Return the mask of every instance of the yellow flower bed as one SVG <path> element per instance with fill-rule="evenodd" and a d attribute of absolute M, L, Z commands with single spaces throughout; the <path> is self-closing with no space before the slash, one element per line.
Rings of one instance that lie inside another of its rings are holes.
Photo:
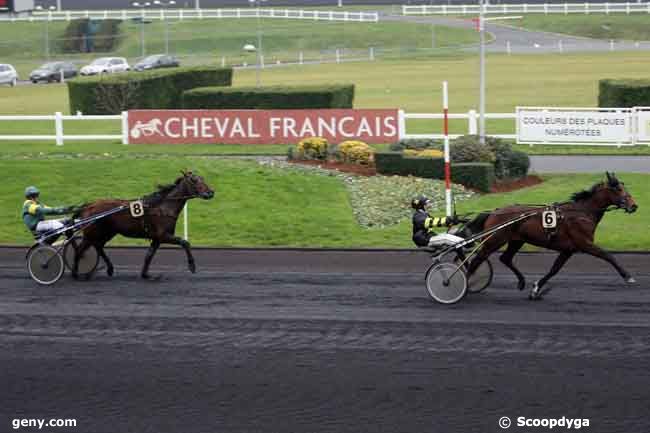
<path fill-rule="evenodd" d="M 369 145 L 364 142 L 356 140 L 349 140 L 341 143 L 337 146 L 337 153 L 340 160 L 346 162 L 357 164 L 366 165 L 370 164 L 373 158 L 374 150 Z"/>
<path fill-rule="evenodd" d="M 302 140 L 297 144 L 296 150 L 298 158 L 303 159 L 320 159 L 325 160 L 327 157 L 328 142 L 325 138 L 317 137 L 310 137 Z"/>
<path fill-rule="evenodd" d="M 418 151 L 413 149 L 405 149 L 403 152 L 405 156 L 413 157 L 432 158 L 443 158 L 445 154 L 441 151 L 436 149 L 427 149 Z"/>

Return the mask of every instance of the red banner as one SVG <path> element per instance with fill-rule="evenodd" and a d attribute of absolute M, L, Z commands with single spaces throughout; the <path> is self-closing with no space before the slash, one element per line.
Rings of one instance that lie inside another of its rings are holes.
<path fill-rule="evenodd" d="M 347 140 L 361 140 L 367 143 L 387 143 L 399 140 L 398 109 L 363 110 L 343 109 L 326 109 L 324 110 L 133 110 L 128 112 L 129 143 L 137 144 L 293 144 L 307 137 L 322 137 L 333 143 L 337 143 Z"/>

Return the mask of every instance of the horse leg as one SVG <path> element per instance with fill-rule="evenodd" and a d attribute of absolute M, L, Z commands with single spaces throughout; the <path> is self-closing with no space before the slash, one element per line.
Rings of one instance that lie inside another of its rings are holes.
<path fill-rule="evenodd" d="M 162 238 L 162 242 L 181 246 L 185 250 L 187 257 L 189 271 L 196 274 L 196 268 L 195 261 L 190 248 L 190 243 L 186 240 L 179 237 L 169 235 Z"/>
<path fill-rule="evenodd" d="M 513 263 L 513 259 L 516 254 L 525 243 L 524 241 L 510 241 L 506 250 L 499 258 L 502 263 L 507 267 L 514 273 L 518 280 L 518 289 L 521 290 L 525 289 L 526 282 L 524 277 L 522 273 L 517 269 Z"/>
<path fill-rule="evenodd" d="M 473 259 L 471 260 L 466 272 L 468 280 L 478 268 L 491 254 L 497 250 L 507 242 L 507 239 L 491 239 L 487 242 L 486 242 Z"/>
<path fill-rule="evenodd" d="M 156 252 L 160 245 L 160 240 L 152 240 L 149 248 L 146 255 L 143 267 L 141 271 L 141 277 L 144 279 L 150 279 L 151 277 L 148 272 L 149 267 L 152 260 Z"/>
<path fill-rule="evenodd" d="M 81 244 L 77 245 L 73 242 L 72 244 L 75 251 L 75 255 L 74 260 L 73 267 L 71 270 L 72 275 L 74 279 L 78 279 L 79 276 L 78 271 L 79 260 L 83 253 L 92 245 L 90 241 L 86 238 L 82 238 Z M 87 275 L 87 280 L 89 277 Z"/>
<path fill-rule="evenodd" d="M 562 251 L 559 255 L 554 262 L 551 268 L 547 274 L 542 277 L 539 281 L 535 282 L 531 291 L 529 295 L 529 299 L 534 300 L 538 300 L 542 299 L 542 296 L 550 291 L 550 288 L 542 291 L 542 287 L 547 283 L 547 281 L 559 272 L 573 254 L 573 252 L 567 251 Z"/>
<path fill-rule="evenodd" d="M 95 249 L 96 248 L 99 255 L 104 261 L 107 267 L 106 271 L 108 276 L 112 277 L 114 273 L 114 267 L 110 259 L 105 252 L 104 247 L 104 245 L 96 245 Z"/>
<path fill-rule="evenodd" d="M 636 281 L 617 261 L 611 254 L 591 242 L 589 245 L 580 246 L 580 250 L 585 253 L 604 260 L 611 264 L 618 272 L 625 281 L 627 283 L 635 283 Z"/>

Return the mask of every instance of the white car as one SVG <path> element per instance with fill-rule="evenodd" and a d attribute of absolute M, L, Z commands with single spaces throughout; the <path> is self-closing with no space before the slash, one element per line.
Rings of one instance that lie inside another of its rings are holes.
<path fill-rule="evenodd" d="M 113 73 L 122 72 L 130 70 L 130 67 L 125 58 L 121 57 L 105 57 L 94 60 L 92 63 L 81 68 L 80 73 L 82 75 L 92 75 L 104 73 Z"/>
<path fill-rule="evenodd" d="M 18 79 L 18 75 L 15 69 L 12 65 L 6 64 L 0 64 L 0 84 L 8 84 L 12 86 L 16 85 Z"/>

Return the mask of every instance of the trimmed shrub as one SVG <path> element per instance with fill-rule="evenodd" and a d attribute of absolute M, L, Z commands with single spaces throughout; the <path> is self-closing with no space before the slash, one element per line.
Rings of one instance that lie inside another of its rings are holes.
<path fill-rule="evenodd" d="M 135 109 L 173 109 L 182 108 L 181 101 L 183 91 L 196 87 L 208 85 L 230 86 L 232 79 L 232 68 L 225 69 L 209 67 L 185 67 L 143 72 L 130 72 L 111 75 L 80 78 L 68 81 L 68 88 L 71 113 L 80 111 L 86 114 L 119 114 L 122 110 Z"/>
<path fill-rule="evenodd" d="M 419 177 L 439 179 L 444 179 L 444 159 L 440 158 L 420 158 L 404 157 L 402 153 L 398 152 L 377 152 L 375 155 L 375 164 L 378 173 L 385 175 L 415 176 Z M 484 192 L 488 192 L 495 180 L 494 171 L 494 166 L 490 163 L 454 163 L 452 166 L 452 179 L 455 183 L 459 183 Z"/>
<path fill-rule="evenodd" d="M 397 175 L 408 176 L 410 175 L 420 177 L 440 179 L 444 177 L 444 159 L 440 158 L 428 158 L 406 157 L 400 152 L 378 152 L 374 154 L 377 173 L 388 175 Z"/>
<path fill-rule="evenodd" d="M 307 109 L 330 108 L 353 108 L 354 90 L 354 85 L 306 85 L 300 86 L 235 87 L 233 88 L 211 87 L 192 88 L 183 93 L 183 107 L 190 109 Z"/>
<path fill-rule="evenodd" d="M 616 79 L 618 80 L 608 79 L 603 79 L 599 81 L 599 92 L 598 103 L 599 107 L 623 107 L 646 106 L 650 106 L 650 80 Z"/>
<path fill-rule="evenodd" d="M 480 144 L 478 135 L 464 135 L 450 141 L 450 153 L 451 161 L 459 163 L 462 162 L 485 162 L 494 163 L 496 158 L 489 144 L 487 136 L 486 139 L 486 145 Z"/>
<path fill-rule="evenodd" d="M 518 151 L 513 151 L 509 155 L 506 161 L 507 173 L 505 177 L 510 178 L 517 178 L 526 177 L 528 173 L 530 166 L 530 160 L 529 155 L 524 152 Z"/>
<path fill-rule="evenodd" d="M 404 139 L 397 142 L 390 144 L 389 149 L 392 151 L 400 151 L 408 149 L 416 150 L 429 149 L 427 148 L 440 149 L 444 148 L 442 142 L 432 139 Z"/>
<path fill-rule="evenodd" d="M 457 163 L 452 165 L 452 181 L 477 190 L 484 192 L 489 192 L 491 187 L 495 181 L 494 166 L 489 163 Z"/>
<path fill-rule="evenodd" d="M 307 159 L 326 160 L 328 155 L 328 143 L 326 139 L 319 137 L 311 137 L 303 139 L 299 142 L 293 155 L 294 158 L 299 159 Z"/>
<path fill-rule="evenodd" d="M 362 141 L 354 140 L 341 142 L 337 147 L 337 159 L 342 162 L 357 164 L 368 165 L 372 160 L 374 151 L 369 145 Z"/>

